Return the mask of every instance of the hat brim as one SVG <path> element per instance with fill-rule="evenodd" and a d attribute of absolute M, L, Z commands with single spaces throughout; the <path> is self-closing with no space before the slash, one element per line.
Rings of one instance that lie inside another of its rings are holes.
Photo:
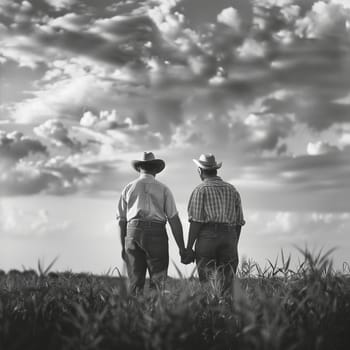
<path fill-rule="evenodd" d="M 217 169 L 221 168 L 222 164 L 222 162 L 216 163 L 216 165 L 211 165 L 211 166 L 203 164 L 203 163 L 196 159 L 193 159 L 193 162 L 199 167 L 203 169 Z"/>
<path fill-rule="evenodd" d="M 159 159 L 154 159 L 152 160 L 145 161 L 133 160 L 131 163 L 134 169 L 138 172 L 140 172 L 140 167 L 142 168 L 143 165 L 147 164 L 153 167 L 155 172 L 158 173 L 160 173 L 165 167 L 165 163 L 163 160 Z"/>

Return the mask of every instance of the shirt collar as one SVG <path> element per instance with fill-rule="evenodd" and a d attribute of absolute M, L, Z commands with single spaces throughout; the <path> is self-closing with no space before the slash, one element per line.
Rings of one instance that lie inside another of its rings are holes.
<path fill-rule="evenodd" d="M 139 178 L 144 179 L 153 179 L 156 177 L 150 174 L 142 173 L 141 173 L 139 177 Z"/>
<path fill-rule="evenodd" d="M 204 182 L 218 181 L 222 181 L 222 178 L 218 176 L 212 176 L 214 177 L 209 177 L 204 179 Z"/>

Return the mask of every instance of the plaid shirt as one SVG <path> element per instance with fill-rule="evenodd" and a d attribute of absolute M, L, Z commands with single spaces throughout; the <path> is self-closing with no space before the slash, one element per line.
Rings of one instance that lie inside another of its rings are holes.
<path fill-rule="evenodd" d="M 241 226 L 245 224 L 241 203 L 240 195 L 233 185 L 223 181 L 220 177 L 216 176 L 211 178 L 206 178 L 201 184 L 196 187 L 192 193 L 189 201 L 188 210 L 189 221 L 201 222 L 208 223 L 208 222 L 215 223 L 226 223 Z"/>

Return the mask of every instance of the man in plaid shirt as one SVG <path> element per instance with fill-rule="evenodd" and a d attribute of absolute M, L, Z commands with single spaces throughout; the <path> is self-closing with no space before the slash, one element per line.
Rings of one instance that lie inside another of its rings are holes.
<path fill-rule="evenodd" d="M 222 163 L 217 163 L 213 154 L 202 154 L 198 160 L 193 160 L 198 167 L 198 170 L 202 183 L 195 188 L 191 195 L 188 206 L 188 213 L 190 225 L 187 249 L 191 249 L 196 240 L 195 252 L 195 256 L 200 282 L 206 282 L 212 276 L 214 271 L 217 271 L 218 275 L 221 279 L 223 291 L 228 290 L 232 284 L 233 276 L 237 269 L 238 261 L 238 257 L 237 246 L 241 231 L 241 227 L 245 224 L 241 203 L 240 195 L 233 185 L 222 180 L 217 174 L 217 170 L 221 167 Z M 190 263 L 191 260 L 189 256 L 188 259 L 183 259 L 183 263 Z"/>

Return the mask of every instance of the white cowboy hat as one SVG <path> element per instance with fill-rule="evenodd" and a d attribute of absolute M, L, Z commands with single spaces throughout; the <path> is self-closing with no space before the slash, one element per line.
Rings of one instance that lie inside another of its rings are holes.
<path fill-rule="evenodd" d="M 193 162 L 199 167 L 203 169 L 218 169 L 222 166 L 222 162 L 216 162 L 215 157 L 213 154 L 203 154 L 199 157 L 198 161 L 197 159 L 193 159 Z"/>
<path fill-rule="evenodd" d="M 156 159 L 153 153 L 151 152 L 144 152 L 143 155 L 143 159 L 141 160 L 133 160 L 131 163 L 135 170 L 139 172 L 140 172 L 139 166 L 140 167 L 142 167 L 142 165 L 147 164 L 153 165 L 156 172 L 157 173 L 161 172 L 165 167 L 165 162 L 161 159 Z"/>

